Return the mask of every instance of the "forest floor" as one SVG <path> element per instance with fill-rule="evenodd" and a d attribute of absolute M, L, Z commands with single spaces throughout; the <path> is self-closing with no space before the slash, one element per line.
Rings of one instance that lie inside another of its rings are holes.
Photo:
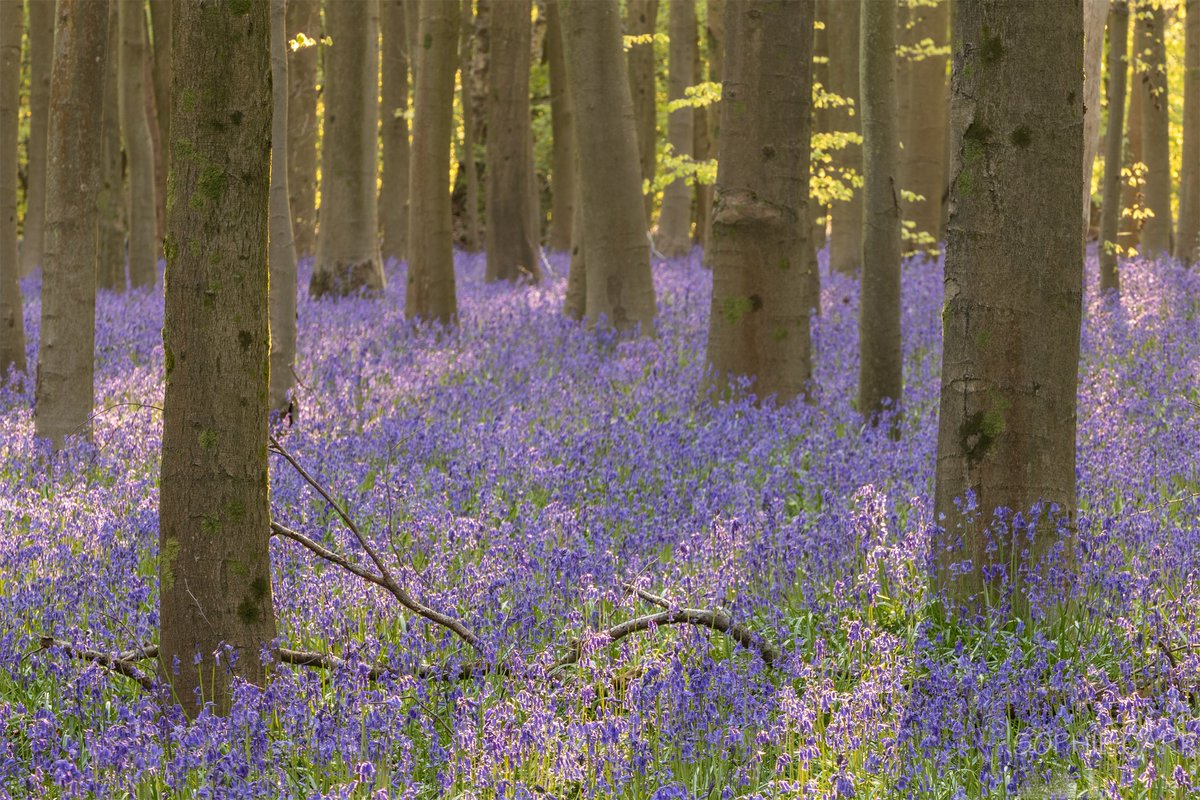
<path fill-rule="evenodd" d="M 418 662 L 469 658 L 444 631 L 403 614 L 390 596 L 284 539 L 273 540 L 274 600 L 283 644 L 345 657 L 334 671 L 278 665 L 266 690 L 242 685 L 233 715 L 185 722 L 125 678 L 37 644 L 47 634 L 101 650 L 123 650 L 156 639 L 157 489 L 162 397 L 161 291 L 101 296 L 98 307 L 95 443 L 77 442 L 56 456 L 33 438 L 31 386 L 0 391 L 0 797 L 469 797 L 474 798 L 1001 797 L 1089 790 L 1088 796 L 1185 797 L 1200 780 L 1200 355 L 1200 272 L 1137 262 L 1124 266 L 1121 303 L 1096 297 L 1094 258 L 1090 265 L 1079 397 L 1080 560 L 1070 599 L 1078 613 L 1026 627 L 998 615 L 968 626 L 941 621 L 926 591 L 940 352 L 941 266 L 919 259 L 904 269 L 905 393 L 901 442 L 863 427 L 851 406 L 857 377 L 857 283 L 824 273 L 813 401 L 780 407 L 734 402 L 712 407 L 701 399 L 710 279 L 696 257 L 655 265 L 660 335 L 626 342 L 563 318 L 564 261 L 543 288 L 485 285 L 482 256 L 458 256 L 460 328 L 448 332 L 403 320 L 403 268 L 390 268 L 385 298 L 300 303 L 298 423 L 275 429 L 286 448 L 342 501 L 414 596 L 470 622 L 490 652 L 523 670 L 451 683 L 397 675 L 372 683 L 366 669 L 381 661 L 402 673 Z M 627 583 L 686 607 L 720 608 L 784 652 L 773 666 L 718 631 L 662 626 L 610 645 L 594 632 L 653 610 Z M 280 458 L 272 457 L 274 519 L 358 560 L 363 554 L 323 501 Z M 31 356 L 37 351 L 37 279 L 25 283 Z M 580 663 L 544 674 L 573 636 L 584 644 Z"/>

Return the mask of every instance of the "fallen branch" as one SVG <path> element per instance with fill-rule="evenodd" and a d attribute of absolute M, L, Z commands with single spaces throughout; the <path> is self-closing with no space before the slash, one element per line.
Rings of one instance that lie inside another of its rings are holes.
<path fill-rule="evenodd" d="M 781 656 L 779 648 L 764 640 L 760 640 L 750 629 L 739 623 L 733 623 L 728 614 L 720 611 L 715 612 L 679 609 L 690 613 L 712 615 L 711 624 L 698 618 L 694 621 L 684 620 L 668 624 L 680 624 L 684 623 L 707 626 L 727 634 L 746 648 L 758 650 L 767 666 L 772 666 Z M 652 604 L 671 611 L 674 607 L 667 599 L 625 582 L 624 588 L 636 594 L 641 598 Z"/>
<path fill-rule="evenodd" d="M 40 640 L 40 649 L 45 650 L 54 647 L 59 648 L 75 659 L 94 663 L 133 680 L 148 692 L 154 692 L 156 685 L 155 680 L 133 665 L 138 661 L 157 657 L 158 650 L 157 646 L 150 646 L 124 653 L 111 654 L 80 647 L 64 640 L 44 635 Z"/>

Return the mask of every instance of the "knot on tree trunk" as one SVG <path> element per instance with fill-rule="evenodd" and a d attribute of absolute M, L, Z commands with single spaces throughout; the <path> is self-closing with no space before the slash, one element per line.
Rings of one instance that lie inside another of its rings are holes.
<path fill-rule="evenodd" d="M 796 216 L 794 212 L 781 206 L 759 198 L 753 191 L 741 189 L 719 191 L 716 201 L 713 219 L 713 225 L 734 226 L 779 227 L 795 223 Z"/>

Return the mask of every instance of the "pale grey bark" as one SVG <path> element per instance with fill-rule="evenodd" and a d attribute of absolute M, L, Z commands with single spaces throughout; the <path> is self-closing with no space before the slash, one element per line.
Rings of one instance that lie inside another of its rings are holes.
<path fill-rule="evenodd" d="M 861 5 L 857 0 L 830 4 L 831 14 L 826 22 L 831 54 L 829 68 L 830 91 L 839 96 L 856 102 L 852 105 L 831 110 L 830 125 L 835 130 L 861 134 L 861 109 L 856 101 L 860 98 L 859 67 Z M 841 274 L 852 274 L 858 271 L 862 256 L 863 210 L 861 188 L 855 188 L 850 200 L 832 202 L 830 214 L 830 267 Z M 862 176 L 862 147 L 857 144 L 849 144 L 844 148 L 833 153 L 833 164 L 835 168 L 852 170 Z"/>
<path fill-rule="evenodd" d="M 102 114 L 102 142 L 101 173 L 97 198 L 97 283 L 100 288 L 119 291 L 126 290 L 126 205 L 124 201 L 124 160 L 120 133 L 119 72 L 120 30 L 117 3 L 110 3 L 108 56 L 105 65 L 103 109 Z M 169 29 L 164 35 L 170 36 Z"/>
<path fill-rule="evenodd" d="M 153 151 L 145 101 L 146 87 L 145 82 L 146 38 L 145 17 L 141 4 L 134 2 L 117 2 L 120 33 L 118 102 L 120 107 L 122 139 L 127 157 L 128 174 L 126 201 L 129 222 L 128 255 L 130 281 L 134 287 L 151 286 L 157 281 L 157 209 Z"/>
<path fill-rule="evenodd" d="M 270 360 L 269 408 L 278 411 L 295 410 L 289 397 L 293 386 L 297 331 L 297 257 L 294 245 L 287 178 L 288 75 L 286 12 L 287 0 L 271 0 L 270 17 L 270 60 L 272 95 L 271 134 L 271 183 L 269 193 L 269 281 Z"/>
<path fill-rule="evenodd" d="M 685 98 L 685 89 L 695 83 L 696 16 L 694 0 L 669 0 L 669 49 L 668 102 Z M 683 178 L 677 178 L 664 188 L 655 241 L 656 248 L 666 257 L 675 257 L 686 253 L 691 249 L 692 188 Z M 694 145 L 694 111 L 689 105 L 668 113 L 668 141 L 675 157 L 692 157 Z"/>
<path fill-rule="evenodd" d="M 45 216 L 47 146 L 50 87 L 53 59 L 55 19 L 55 0 L 29 0 L 30 99 L 30 134 L 29 138 L 27 207 L 20 253 L 20 269 L 22 275 L 26 275 L 43 263 Z"/>
<path fill-rule="evenodd" d="M 381 229 L 381 254 L 384 259 L 393 258 L 401 261 L 407 257 L 407 239 L 409 208 L 408 190 L 410 165 L 408 107 L 409 44 L 405 27 L 405 3 L 417 0 L 379 0 L 382 35 L 382 73 L 381 120 L 382 173 L 379 201 L 379 217 Z"/>
<path fill-rule="evenodd" d="M 626 55 L 628 78 L 630 85 L 642 178 L 653 183 L 656 172 L 657 148 L 657 99 L 654 46 L 652 42 L 640 42 L 631 46 Z M 643 37 L 654 35 L 656 28 L 660 0 L 629 0 L 626 4 L 626 33 L 631 36 Z M 644 199 L 646 227 L 652 218 L 654 197 L 652 193 L 646 193 Z"/>
<path fill-rule="evenodd" d="M 1149 257 L 1170 255 L 1172 251 L 1172 232 L 1169 115 L 1165 42 L 1166 11 L 1154 0 L 1143 0 L 1139 5 L 1135 30 L 1136 52 L 1142 65 L 1139 83 L 1142 103 L 1141 116 L 1143 159 L 1146 165 L 1144 204 L 1152 216 L 1146 219 L 1142 228 L 1140 254 Z"/>
<path fill-rule="evenodd" d="M 299 257 L 314 256 L 316 245 L 316 195 L 318 167 L 317 132 L 317 87 L 319 46 L 299 48 L 289 53 L 288 78 L 289 82 L 288 123 L 288 181 L 295 245 Z M 287 11 L 289 41 L 302 33 L 309 39 L 320 40 L 322 33 L 320 0 L 289 0 Z"/>
<path fill-rule="evenodd" d="M 915 231 L 929 234 L 937 241 L 942 240 L 943 201 L 946 194 L 945 159 L 949 95 L 947 69 L 948 55 L 922 55 L 900 61 L 903 78 L 896 83 L 902 107 L 900 139 L 903 144 L 899 166 L 900 186 L 925 198 L 916 202 L 902 202 L 903 218 L 915 222 Z M 908 27 L 901 40 L 910 47 L 918 47 L 927 41 L 938 47 L 947 46 L 949 39 L 950 0 L 939 0 L 933 5 L 913 5 L 908 10 Z"/>
<path fill-rule="evenodd" d="M 576 194 L 576 160 L 571 100 L 566 81 L 566 75 L 558 0 L 548 0 L 546 7 L 548 18 L 548 30 L 546 36 L 546 57 L 550 82 L 553 147 L 552 160 L 552 184 L 553 200 L 549 241 L 549 249 L 559 251 L 570 250 Z"/>
<path fill-rule="evenodd" d="M 1191 263 L 1200 259 L 1200 0 L 1188 0 L 1185 4 L 1185 62 L 1182 157 L 1179 196 L 1179 216 L 1174 257 Z"/>
<path fill-rule="evenodd" d="M 10 369 L 22 374 L 26 367 L 22 302 L 18 281 L 19 273 L 16 216 L 17 207 L 18 123 L 20 108 L 20 72 L 23 25 L 23 8 L 21 3 L 0 3 L 0 387 L 5 383 Z"/>
<path fill-rule="evenodd" d="M 1109 49 L 1107 62 L 1108 80 L 1107 102 L 1108 106 L 1105 147 L 1105 167 L 1102 199 L 1099 247 L 1100 283 L 1101 291 L 1119 291 L 1118 252 L 1118 234 L 1121 215 L 1123 134 L 1125 129 L 1126 91 L 1129 66 L 1127 58 L 1129 21 L 1129 5 L 1127 0 L 1113 0 L 1108 16 Z"/>

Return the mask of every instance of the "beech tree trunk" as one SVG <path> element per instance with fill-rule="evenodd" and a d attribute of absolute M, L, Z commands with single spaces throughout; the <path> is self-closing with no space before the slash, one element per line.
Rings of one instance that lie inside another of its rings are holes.
<path fill-rule="evenodd" d="M 286 26 L 286 0 L 270 0 L 270 57 L 272 110 L 271 119 L 271 178 L 269 198 L 269 280 L 270 364 L 269 405 L 272 410 L 286 412 L 291 405 L 290 394 L 294 384 L 294 368 L 297 333 L 297 257 L 294 245 L 287 178 L 288 68 L 288 42 Z"/>
<path fill-rule="evenodd" d="M 490 281 L 526 279 L 536 282 L 541 278 L 538 250 L 539 233 L 534 226 L 532 140 L 529 95 L 531 32 L 531 5 L 529 0 L 508 0 L 492 5 L 490 24 L 490 60 L 488 77 L 486 219 L 486 279 Z"/>
<path fill-rule="evenodd" d="M 108 0 L 59 0 L 56 11 L 54 64 L 52 72 L 47 149 L 46 208 L 40 341 L 35 418 L 36 432 L 59 448 L 68 434 L 89 435 L 94 393 L 93 379 L 97 210 L 94 198 L 99 189 L 101 149 L 101 105 L 108 40 Z"/>
<path fill-rule="evenodd" d="M 1118 234 L 1121 217 L 1123 133 L 1125 129 L 1126 89 L 1129 65 L 1127 60 L 1129 19 L 1129 6 L 1127 0 L 1114 0 L 1109 11 L 1107 24 L 1109 43 L 1107 64 L 1108 80 L 1107 100 L 1108 110 L 1105 144 L 1105 167 L 1102 200 L 1099 246 L 1100 283 L 1101 291 L 1119 291 L 1118 255 L 1116 248 L 1119 244 Z"/>
<path fill-rule="evenodd" d="M 29 0 L 30 118 L 28 153 L 28 186 L 26 200 L 26 211 L 20 255 L 20 270 L 22 277 L 43 263 L 46 191 L 48 124 L 50 89 L 54 50 L 55 12 L 55 0 Z"/>
<path fill-rule="evenodd" d="M 406 292 L 406 315 L 410 318 L 423 318 L 449 324 L 456 319 L 456 304 L 453 253 L 453 221 L 448 181 L 451 145 L 453 137 L 453 100 L 457 55 L 459 12 L 458 4 L 431 0 L 419 0 L 419 39 L 424 45 L 417 49 L 411 172 L 410 177 L 410 247 Z"/>
<path fill-rule="evenodd" d="M 134 2 L 117 2 L 120 31 L 119 72 L 119 100 L 122 134 L 128 165 L 127 201 L 129 225 L 128 256 L 130 281 L 134 287 L 153 286 L 157 279 L 157 210 L 153 152 L 145 102 L 145 70 L 146 48 L 145 16 L 141 4 Z"/>
<path fill-rule="evenodd" d="M 465 229 L 463 247 L 469 251 L 479 250 L 481 236 L 479 185 L 479 173 L 476 152 L 479 140 L 478 102 L 475 97 L 474 88 L 477 82 L 475 71 L 474 13 L 471 0 L 463 0 L 459 47 L 462 114 L 463 126 L 463 165 L 466 199 Z"/>
<path fill-rule="evenodd" d="M 669 50 L 668 101 L 684 99 L 686 88 L 695 83 L 696 27 L 695 0 L 669 0 Z M 681 177 L 664 187 L 656 238 L 656 247 L 665 257 L 676 257 L 686 254 L 691 248 L 692 187 Z M 694 110 L 689 106 L 670 112 L 668 116 L 668 141 L 675 157 L 692 157 L 694 150 Z"/>
<path fill-rule="evenodd" d="M 321 198 L 316 258 L 309 289 L 313 297 L 350 295 L 363 291 L 374 294 L 381 293 L 385 282 L 378 241 L 376 168 L 378 153 L 379 69 L 378 0 L 332 0 L 326 4 L 325 17 L 332 44 L 325 49 L 325 107 L 322 146 Z"/>
<path fill-rule="evenodd" d="M 299 257 L 313 256 L 316 248 L 316 195 L 318 168 L 317 132 L 317 76 L 320 47 L 310 46 L 289 52 L 288 78 L 289 82 L 288 117 L 288 172 L 289 202 L 292 216 L 295 248 Z M 320 40 L 322 33 L 320 0 L 288 0 L 287 9 L 288 36 L 290 41 L 303 32 L 309 39 Z"/>
<path fill-rule="evenodd" d="M 406 115 L 408 104 L 408 41 L 405 28 L 405 0 L 379 0 L 383 47 L 382 54 L 382 176 L 379 200 L 382 257 L 403 260 L 407 257 L 407 238 L 409 207 L 408 195 L 410 159 L 408 121 Z"/>
<path fill-rule="evenodd" d="M 993 542 L 988 531 L 999 508 L 1027 514 L 1035 503 L 1056 504 L 1064 521 L 1072 526 L 1075 512 L 1076 396 L 1080 333 L 1083 253 L 1077 203 L 1081 193 L 1083 146 L 1083 23 L 1081 3 L 959 3 L 955 10 L 951 113 L 955 134 L 945 275 L 944 343 L 934 511 L 943 526 L 935 538 L 936 587 L 973 609 L 1000 599 L 999 585 L 1004 575 L 1012 582 L 1016 612 L 1027 613 L 1025 569 L 1036 569 L 1056 543 L 1053 523 L 1043 520 L 1034 536 L 1000 534 Z M 978 514 L 967 513 L 956 502 L 973 492 Z"/>
<path fill-rule="evenodd" d="M 22 374 L 26 367 L 22 302 L 18 283 L 19 271 L 16 214 L 17 205 L 18 127 L 20 108 L 20 73 L 23 26 L 23 8 L 21 3 L 0 3 L 0 386 L 4 386 L 10 369 Z"/>
<path fill-rule="evenodd" d="M 860 413 L 871 421 L 884 411 L 898 414 L 902 396 L 902 370 L 900 316 L 900 272 L 901 250 L 895 63 L 896 3 L 892 0 L 862 0 L 860 86 L 864 165 L 862 283 L 860 306 L 860 358 L 858 404 Z"/>
<path fill-rule="evenodd" d="M 632 100 L 641 172 L 644 181 L 653 182 L 656 173 L 657 145 L 657 109 L 656 62 L 653 43 L 649 41 L 632 44 L 627 53 L 627 68 Z M 626 34 L 639 37 L 652 36 L 656 30 L 659 0 L 628 0 L 626 4 Z M 647 192 L 644 196 L 645 216 L 645 227 L 649 227 L 653 213 L 654 193 Z"/>
<path fill-rule="evenodd" d="M 830 53 L 829 76 L 831 92 L 847 99 L 855 101 L 855 105 L 831 109 L 830 125 L 835 130 L 861 134 L 861 109 L 857 103 L 859 96 L 859 66 L 861 11 L 860 2 L 851 1 L 831 3 L 831 16 L 826 22 Z M 862 256 L 863 210 L 861 188 L 855 188 L 849 201 L 835 201 L 831 204 L 830 267 L 841 274 L 852 274 L 858 271 Z M 833 166 L 838 169 L 850 169 L 861 178 L 863 163 L 862 147 L 857 144 L 849 144 L 833 153 Z"/>
<path fill-rule="evenodd" d="M 1139 85 L 1141 72 L 1136 70 L 1131 77 L 1135 84 L 1129 92 L 1129 105 L 1126 123 L 1126 135 L 1125 166 L 1130 169 L 1143 162 L 1142 110 L 1144 93 Z M 1123 211 L 1120 228 L 1121 243 L 1128 250 L 1140 247 L 1142 222 L 1132 215 L 1126 216 Z M 1144 186 L 1134 181 L 1124 181 L 1122 188 L 1122 209 L 1130 210 L 1141 207 L 1144 202 Z M 1136 6 L 1131 1 L 1131 15 L 1136 13 Z M 1135 50 L 1139 43 L 1135 33 L 1133 43 Z"/>
<path fill-rule="evenodd" d="M 1144 191 L 1144 206 L 1154 215 L 1145 220 L 1141 235 L 1141 254 L 1148 257 L 1171 255 L 1172 225 L 1171 202 L 1172 183 L 1170 169 L 1169 113 L 1164 32 L 1166 20 L 1164 9 L 1153 0 L 1143 0 L 1138 10 L 1135 38 L 1138 44 L 1136 51 L 1145 64 L 1140 76 L 1139 90 L 1142 94 L 1142 112 L 1141 116 L 1143 157 L 1146 167 Z"/>
<path fill-rule="evenodd" d="M 655 295 L 650 269 L 650 251 L 643 212 L 637 136 L 629 81 L 622 54 L 622 34 L 618 0 L 563 0 L 560 8 L 570 97 L 574 102 L 580 209 L 574 225 L 581 257 L 573 260 L 568 289 L 568 312 L 572 290 L 585 292 L 584 318 L 593 325 L 603 321 L 621 331 L 638 331 L 650 335 L 655 315 Z"/>
<path fill-rule="evenodd" d="M 1091 224 L 1092 194 L 1092 175 L 1098 142 L 1100 122 L 1100 90 L 1105 30 L 1110 0 L 1084 0 L 1084 122 L 1083 126 L 1084 146 L 1082 202 L 1081 201 L 1083 238 L 1085 248 Z"/>
<path fill-rule="evenodd" d="M 212 702 L 217 713 L 229 713 L 233 676 L 261 685 L 266 677 L 260 653 L 276 636 L 270 574 L 267 439 L 268 393 L 268 208 L 270 160 L 266 147 L 271 131 L 270 35 L 268 3 L 210 5 L 181 2 L 172 26 L 176 68 L 172 113 L 172 181 L 176 191 L 168 219 L 164 344 L 166 371 L 159 512 L 160 673 L 187 714 L 194 717 L 205 702 Z"/>
<path fill-rule="evenodd" d="M 899 186 L 925 198 L 917 202 L 902 202 L 903 218 L 915 222 L 915 231 L 929 233 L 937 242 L 942 240 L 943 199 L 946 193 L 945 161 L 948 105 L 947 55 L 926 55 L 922 53 L 902 62 L 904 79 L 896 84 L 906 110 L 901 117 L 903 149 L 899 166 Z M 946 47 L 949 39 L 950 0 L 938 0 L 934 5 L 910 6 L 909 11 L 909 27 L 902 40 L 911 47 L 923 47 L 923 43 L 930 42 L 936 47 Z"/>
<path fill-rule="evenodd" d="M 576 161 L 571 100 L 566 83 L 566 75 L 558 0 L 548 0 L 546 7 L 548 18 L 546 49 L 551 95 L 551 118 L 553 143 L 552 166 L 552 180 L 553 200 L 549 244 L 550 250 L 563 251 L 570 250 L 576 193 L 575 178 Z"/>
<path fill-rule="evenodd" d="M 119 89 L 120 32 L 118 3 L 110 3 L 108 19 L 108 55 L 104 68 L 104 88 L 102 118 L 101 169 L 97 199 L 97 283 L 100 288 L 119 291 L 126 290 L 126 208 L 124 200 L 124 158 L 121 143 Z M 168 28 L 163 35 L 170 37 Z"/>
<path fill-rule="evenodd" d="M 697 181 L 694 186 L 693 211 L 694 226 L 690 245 L 707 248 L 713 196 L 713 184 L 706 185 Z M 707 105 L 693 109 L 693 157 L 699 162 L 704 162 L 716 157 L 710 136 L 709 116 L 713 109 Z M 694 51 L 695 58 L 694 69 L 696 83 L 710 80 L 705 74 L 703 61 L 701 57 L 701 47 L 697 46 Z"/>
<path fill-rule="evenodd" d="M 724 52 L 726 39 L 724 25 L 726 0 L 707 0 L 706 13 L 705 39 L 709 82 L 722 84 L 724 73 Z M 706 266 L 708 253 L 711 248 L 711 227 L 715 190 L 714 186 L 698 187 L 698 200 L 697 223 L 698 235 L 703 222 L 702 236 L 697 235 L 698 243 L 704 248 Z M 718 155 L 721 107 L 718 101 L 706 109 L 703 122 L 706 126 L 707 158 L 714 158 Z"/>
<path fill-rule="evenodd" d="M 157 236 L 159 242 L 165 234 L 165 207 L 167 166 L 170 137 L 171 55 L 171 0 L 149 0 L 152 40 L 154 119 L 152 134 L 156 131 L 155 148 L 155 168 Z"/>
<path fill-rule="evenodd" d="M 1187 0 L 1185 7 L 1185 63 L 1182 158 L 1179 197 L 1179 217 L 1174 257 L 1187 262 L 1194 262 L 1200 259 L 1200 0 Z"/>

